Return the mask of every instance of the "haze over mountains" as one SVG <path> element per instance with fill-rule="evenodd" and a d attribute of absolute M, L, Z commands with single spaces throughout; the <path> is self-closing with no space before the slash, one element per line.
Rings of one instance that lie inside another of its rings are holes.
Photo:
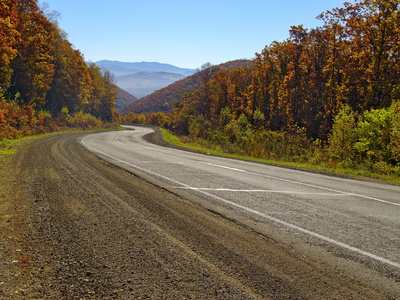
<path fill-rule="evenodd" d="M 141 98 L 173 83 L 178 80 L 182 79 L 195 73 L 197 70 L 193 69 L 181 68 L 172 65 L 155 62 L 132 62 L 134 63 L 115 61 L 104 60 L 94 63 L 101 68 L 109 71 L 116 76 L 116 85 L 120 88 L 131 94 L 137 98 Z"/>

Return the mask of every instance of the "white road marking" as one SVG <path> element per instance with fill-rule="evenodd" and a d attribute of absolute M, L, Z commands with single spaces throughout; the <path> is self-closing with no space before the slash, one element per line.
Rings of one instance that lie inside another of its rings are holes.
<path fill-rule="evenodd" d="M 150 161 L 139 161 L 136 163 L 149 164 L 175 164 L 184 165 L 184 162 L 176 161 L 178 162 L 172 162 L 174 161 L 170 162 L 162 161 L 148 160 Z"/>
<path fill-rule="evenodd" d="M 348 196 L 353 194 L 339 193 L 318 193 L 306 192 L 284 191 L 273 190 L 257 189 L 239 189 L 217 188 L 209 188 L 187 187 L 174 187 L 172 188 L 203 191 L 216 191 L 231 192 L 235 192 L 256 193 L 269 193 L 290 194 L 308 195 L 329 196 Z"/>
<path fill-rule="evenodd" d="M 235 171 L 243 172 L 247 172 L 245 170 L 229 167 L 221 165 L 210 163 L 199 161 L 199 163 L 206 164 L 206 165 L 215 166 L 221 168 L 227 169 Z"/>
<path fill-rule="evenodd" d="M 228 200 L 209 193 L 208 192 L 199 190 L 198 192 L 227 204 L 231 206 L 235 207 L 247 212 L 257 215 L 266 219 L 285 226 L 291 228 L 319 239 L 354 252 L 381 262 L 395 267 L 400 269 L 400 263 L 394 262 L 385 258 L 378 256 L 374 254 L 330 238 L 320 234 L 311 231 L 293 224 L 287 222 L 266 214 Z M 87 136 L 81 139 L 81 141 L 84 146 L 93 151 L 99 153 L 116 161 L 141 171 L 163 179 L 167 181 L 171 182 L 179 186 L 190 188 L 188 185 L 154 172 L 150 171 L 117 158 L 91 147 L 86 144 L 84 140 Z M 325 189 L 328 190 L 335 191 L 330 189 Z"/>

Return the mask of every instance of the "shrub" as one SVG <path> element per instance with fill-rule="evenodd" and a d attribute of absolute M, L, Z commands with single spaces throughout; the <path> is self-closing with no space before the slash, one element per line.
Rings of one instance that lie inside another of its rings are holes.
<path fill-rule="evenodd" d="M 391 131 L 392 119 L 390 110 L 382 109 L 372 109 L 369 111 L 365 111 L 363 115 L 364 116 L 364 120 L 358 123 L 357 132 L 358 139 L 354 146 L 354 147 L 366 160 L 373 162 L 384 162 L 389 163 L 392 157 L 391 144 Z"/>

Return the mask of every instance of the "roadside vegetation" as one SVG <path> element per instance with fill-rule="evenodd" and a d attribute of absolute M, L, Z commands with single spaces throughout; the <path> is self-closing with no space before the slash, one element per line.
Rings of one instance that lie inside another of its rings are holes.
<path fill-rule="evenodd" d="M 350 107 L 344 106 L 335 118 L 332 130 L 325 145 L 321 140 L 310 140 L 300 128 L 295 128 L 293 132 L 276 132 L 254 127 L 246 119 L 232 120 L 222 128 L 214 129 L 209 132 L 204 132 L 202 136 L 194 134 L 184 135 L 175 135 L 167 129 L 162 129 L 166 141 L 176 145 L 208 153 L 233 157 L 243 159 L 283 165 L 299 168 L 321 170 L 326 172 L 368 177 L 384 180 L 400 184 L 400 166 L 399 162 L 400 148 L 400 101 L 396 101 L 387 109 L 366 111 L 363 115 L 358 115 L 351 111 Z M 194 129 L 198 134 L 199 127 L 195 122 Z"/>

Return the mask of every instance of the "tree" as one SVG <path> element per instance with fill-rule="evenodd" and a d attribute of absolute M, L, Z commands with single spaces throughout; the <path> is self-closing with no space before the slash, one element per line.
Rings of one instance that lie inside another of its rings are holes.
<path fill-rule="evenodd" d="M 114 77 L 108 70 L 102 73 L 100 68 L 93 63 L 89 65 L 89 72 L 92 84 L 91 89 L 90 100 L 83 104 L 84 110 L 100 118 L 104 121 L 108 121 L 109 122 L 113 121 L 113 116 L 116 116 L 114 109 L 115 104 L 117 96 L 117 89 L 114 83 Z"/>
<path fill-rule="evenodd" d="M 346 2 L 344 8 L 334 10 L 322 15 L 326 22 L 342 28 L 346 42 L 345 56 L 346 60 L 346 66 L 343 70 L 343 85 L 342 90 L 353 109 L 364 110 L 390 106 L 394 89 L 399 83 L 400 79 L 399 54 L 400 35 L 399 26 L 399 10 L 400 4 L 398 0 L 361 0 L 351 4 Z M 398 88 L 396 94 L 398 95 Z"/>
<path fill-rule="evenodd" d="M 39 9 L 35 0 L 18 0 L 16 8 L 18 16 L 18 24 L 16 28 L 21 35 L 16 47 L 18 54 L 11 62 L 10 66 L 13 70 L 9 92 L 11 98 L 20 93 L 22 103 L 31 103 L 38 109 L 43 108 L 45 96 L 50 87 L 53 76 L 54 69 L 51 42 L 53 38 L 53 28 L 51 23 L 47 20 Z"/>
<path fill-rule="evenodd" d="M 16 8 L 17 4 L 17 0 L 0 0 L 0 94 L 4 93 L 4 91 L 8 89 L 11 83 L 12 69 L 10 66 L 11 61 L 17 56 L 18 51 L 16 47 L 20 34 L 17 29 L 18 21 L 17 11 Z"/>
<path fill-rule="evenodd" d="M 54 23 L 54 37 L 52 41 L 54 62 L 54 73 L 50 88 L 46 95 L 46 101 L 45 108 L 52 112 L 54 115 L 58 115 L 63 107 L 67 108 L 69 112 L 73 113 L 82 109 L 82 104 L 79 97 L 80 95 L 80 86 L 82 79 L 80 75 L 82 70 L 78 70 L 79 68 L 76 64 L 76 57 L 77 53 L 73 50 L 71 45 L 68 40 L 66 40 L 65 35 L 58 25 Z"/>
<path fill-rule="evenodd" d="M 116 113 L 115 108 L 114 110 L 116 99 L 117 101 L 118 92 L 117 88 L 115 84 L 115 77 L 112 73 L 107 70 L 102 73 L 104 88 L 104 94 L 101 100 L 101 111 L 100 116 L 102 120 L 110 122 L 114 121 L 114 116 Z"/>
<path fill-rule="evenodd" d="M 354 146 L 357 140 L 356 123 L 355 116 L 350 107 L 348 106 L 343 106 L 339 113 L 335 116 L 332 131 L 329 137 L 329 146 L 328 151 L 331 157 L 334 161 L 347 164 L 352 162 L 354 160 L 355 156 Z"/>

